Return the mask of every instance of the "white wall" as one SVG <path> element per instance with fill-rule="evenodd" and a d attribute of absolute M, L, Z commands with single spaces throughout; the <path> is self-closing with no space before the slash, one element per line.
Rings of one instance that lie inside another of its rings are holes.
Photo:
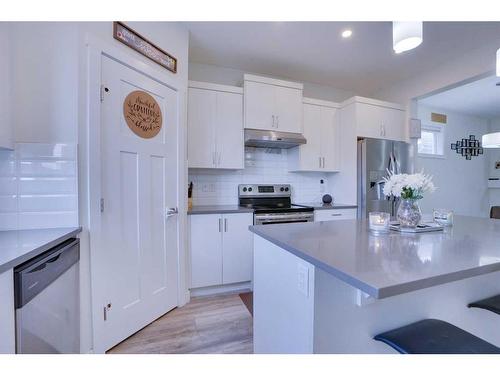
<path fill-rule="evenodd" d="M 500 178 L 500 169 L 495 169 L 495 162 L 500 161 L 500 149 L 485 149 L 485 153 L 488 158 L 488 167 L 489 177 Z M 500 189 L 497 188 L 493 189 L 489 189 L 489 194 L 490 206 L 500 206 Z M 490 119 L 490 123 L 489 132 L 500 132 L 500 118 Z"/>
<path fill-rule="evenodd" d="M 11 43 L 10 36 L 10 25 L 7 23 L 0 23 L 0 51 L 4 51 L 0 55 L 0 120 L 3 123 L 0 127 L 0 147 L 5 147 L 12 148 L 12 127 L 7 125 L 11 123 L 11 109 L 12 105 L 11 86 L 11 79 L 10 48 Z"/>
<path fill-rule="evenodd" d="M 255 74 L 265 76 L 270 76 L 262 72 L 247 72 L 240 70 L 212 65 L 190 62 L 189 65 L 189 80 L 215 83 L 236 86 L 242 86 L 243 82 L 243 75 L 246 73 Z M 353 92 L 332 87 L 313 83 L 300 82 L 304 84 L 304 96 L 319 99 L 340 102 L 345 100 L 355 95 Z M 271 76 L 274 78 L 295 81 L 286 77 L 281 77 Z"/>
<path fill-rule="evenodd" d="M 328 182 L 328 173 L 306 173 L 288 172 L 287 150 L 272 149 L 274 153 L 269 153 L 268 149 L 246 147 L 245 152 L 245 169 L 236 171 L 225 171 L 194 169 L 189 170 L 189 180 L 193 182 L 193 205 L 238 204 L 238 184 L 278 184 L 287 183 L 292 185 L 292 202 L 299 203 L 321 202 L 322 195 L 326 193 L 332 194 L 334 190 Z M 323 178 L 324 184 L 319 183 Z"/>
<path fill-rule="evenodd" d="M 446 114 L 448 123 L 444 127 L 445 131 L 444 150 L 444 158 L 436 158 L 417 156 L 416 161 L 416 171 L 422 170 L 427 174 L 432 175 L 437 189 L 434 193 L 425 195 L 421 203 L 421 208 L 424 214 L 430 214 L 434 208 L 444 208 L 451 209 L 457 214 L 485 217 L 489 215 L 489 198 L 487 185 L 488 173 L 488 155 L 483 155 L 467 160 L 451 149 L 450 144 L 474 134 L 478 140 L 482 135 L 488 132 L 489 119 L 464 115 L 437 108 L 432 108 L 418 105 L 418 116 L 421 120 L 423 125 L 432 124 L 429 113 L 434 112 Z"/>
<path fill-rule="evenodd" d="M 77 142 L 78 102 L 78 48 L 76 23 L 11 23 L 11 48 L 13 100 L 12 111 L 12 117 L 16 141 L 21 142 Z"/>
<path fill-rule="evenodd" d="M 87 150 L 81 146 L 87 143 L 86 134 L 87 105 L 86 98 L 86 55 L 85 38 L 90 35 L 151 66 L 158 67 L 155 63 L 112 38 L 112 22 L 27 22 L 23 23 L 0 23 L 0 32 L 5 26 L 11 32 L 10 58 L 13 93 L 12 119 L 14 124 L 15 140 L 19 142 L 66 143 L 79 143 L 79 202 L 80 224 L 83 228 L 81 235 L 81 303 L 82 307 L 81 326 L 81 350 L 88 353 L 92 348 L 90 281 L 90 262 L 88 220 L 88 166 L 84 163 L 88 157 Z M 188 68 L 188 51 L 189 33 L 182 24 L 169 22 L 125 22 L 131 27 L 178 59 L 178 71 L 176 75 L 166 70 L 164 74 L 171 76 L 180 90 L 180 101 L 181 141 L 179 146 L 181 154 L 180 173 L 185 187 L 187 171 L 184 165 L 185 155 L 186 99 Z M 185 215 L 179 215 L 181 231 L 181 253 L 184 248 L 186 221 Z M 179 208 L 183 211 L 185 193 L 181 191 Z M 3 95 L 0 89 L 0 100 Z"/>

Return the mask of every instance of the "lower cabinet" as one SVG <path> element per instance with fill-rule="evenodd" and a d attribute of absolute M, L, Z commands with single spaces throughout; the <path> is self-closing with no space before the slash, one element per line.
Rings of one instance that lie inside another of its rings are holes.
<path fill-rule="evenodd" d="M 190 232 L 191 274 L 191 287 L 196 288 L 244 282 L 252 280 L 253 266 L 253 237 L 248 227 L 253 224 L 253 213 L 235 213 L 233 214 L 201 214 L 189 216 Z"/>
<path fill-rule="evenodd" d="M 0 354 L 15 354 L 15 318 L 13 270 L 11 269 L 0 274 L 0 320 Z"/>
<path fill-rule="evenodd" d="M 356 219 L 357 217 L 357 209 L 353 208 L 354 209 L 336 209 L 314 210 L 314 222 L 323 221 L 343 220 Z"/>

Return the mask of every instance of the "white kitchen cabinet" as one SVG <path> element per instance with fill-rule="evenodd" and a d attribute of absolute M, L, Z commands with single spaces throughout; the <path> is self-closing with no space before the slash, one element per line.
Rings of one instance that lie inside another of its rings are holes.
<path fill-rule="evenodd" d="M 314 211 L 314 222 L 327 221 L 342 220 L 357 219 L 357 209 L 353 208 L 354 209 L 323 209 Z"/>
<path fill-rule="evenodd" d="M 15 318 L 14 295 L 14 289 L 13 270 L 11 269 L 0 274 L 0 320 L 0 354 L 15 354 Z"/>
<path fill-rule="evenodd" d="M 237 213 L 233 214 L 223 214 L 224 226 L 222 251 L 223 255 L 222 264 L 223 284 L 228 284 L 252 280 L 253 268 L 253 236 L 248 227 L 253 224 L 253 213 Z"/>
<path fill-rule="evenodd" d="M 253 237 L 248 227 L 253 224 L 253 213 L 232 213 L 230 214 L 198 214 L 189 216 L 190 226 L 191 272 L 191 287 L 196 288 L 229 284 L 248 281 L 252 280 L 253 264 Z"/>
<path fill-rule="evenodd" d="M 288 152 L 289 171 L 309 171 L 332 172 L 338 172 L 340 168 L 340 125 L 338 109 L 338 105 L 335 103 L 312 99 L 304 98 L 303 111 L 303 134 L 307 141 L 307 143 L 298 147 L 292 148 Z"/>
<path fill-rule="evenodd" d="M 402 107 L 396 104 L 376 100 L 367 98 L 358 97 L 354 97 L 343 103 L 343 107 L 353 106 L 352 117 L 343 119 L 343 126 L 355 126 L 357 137 L 368 138 L 385 139 L 399 141 L 405 141 L 406 137 L 405 120 L 405 112 Z"/>
<path fill-rule="evenodd" d="M 244 123 L 245 128 L 264 130 L 272 130 L 285 132 L 302 133 L 302 97 L 303 85 L 298 83 L 290 82 L 252 75 L 244 74 Z"/>
<path fill-rule="evenodd" d="M 218 214 L 201 214 L 199 215 L 190 215 L 190 238 L 191 260 L 191 287 L 195 288 L 222 284 L 222 217 Z"/>
<path fill-rule="evenodd" d="M 243 107 L 242 88 L 232 87 L 191 81 L 188 96 L 188 164 L 190 168 L 233 169 L 244 169 L 243 119 Z"/>

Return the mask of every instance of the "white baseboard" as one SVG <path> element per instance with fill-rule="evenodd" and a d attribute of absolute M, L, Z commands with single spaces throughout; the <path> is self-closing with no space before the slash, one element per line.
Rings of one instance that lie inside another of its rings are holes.
<path fill-rule="evenodd" d="M 248 292 L 253 290 L 251 281 L 248 282 L 236 283 L 235 284 L 215 286 L 199 288 L 195 288 L 190 290 L 190 297 L 196 297 L 214 295 L 222 294 L 237 293 Z"/>

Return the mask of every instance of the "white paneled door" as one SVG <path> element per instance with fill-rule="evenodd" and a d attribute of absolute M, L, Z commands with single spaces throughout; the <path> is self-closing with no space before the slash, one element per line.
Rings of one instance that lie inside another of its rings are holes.
<path fill-rule="evenodd" d="M 102 295 L 102 306 L 94 306 L 95 309 L 102 309 L 102 330 L 97 330 L 103 337 L 96 338 L 106 350 L 115 345 L 157 318 L 178 305 L 178 219 L 175 213 L 178 200 L 177 182 L 178 152 L 178 93 L 167 86 L 110 58 L 102 56 L 102 73 L 101 152 L 102 160 L 101 245 L 99 251 L 99 274 L 97 278 L 100 285 L 96 285 Z M 153 97 L 161 109 L 163 122 L 160 132 L 152 138 L 142 138 L 129 129 L 123 114 L 124 102 L 128 94 L 137 90 L 144 91 Z"/>

